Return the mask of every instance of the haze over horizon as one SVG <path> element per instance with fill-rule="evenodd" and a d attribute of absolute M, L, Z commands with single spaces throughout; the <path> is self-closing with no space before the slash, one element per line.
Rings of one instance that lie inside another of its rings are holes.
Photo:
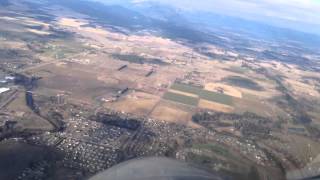
<path fill-rule="evenodd" d="M 243 0 L 228 0 L 224 1 L 214 0 L 204 0 L 200 1 L 186 0 L 123 0 L 117 1 L 95 0 L 97 1 L 110 4 L 118 4 L 123 5 L 134 4 L 134 5 L 146 3 L 154 3 L 164 5 L 168 5 L 178 9 L 184 12 L 208 12 L 228 16 L 236 17 L 276 26 L 320 35 L 320 4 L 319 0 Z"/>

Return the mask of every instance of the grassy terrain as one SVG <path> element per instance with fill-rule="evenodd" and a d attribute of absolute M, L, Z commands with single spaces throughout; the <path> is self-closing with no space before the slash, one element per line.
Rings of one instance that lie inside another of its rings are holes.
<path fill-rule="evenodd" d="M 243 94 L 243 99 L 252 100 L 256 100 L 260 97 L 258 96 L 253 94 L 247 93 L 243 93 L 242 96 Z"/>
<path fill-rule="evenodd" d="M 45 51 L 44 55 L 46 55 L 57 59 L 61 59 L 65 58 L 69 55 L 74 54 L 72 53 L 76 53 L 76 52 L 71 50 L 67 48 L 62 47 L 58 47 L 56 48 L 49 48 L 45 49 Z"/>
<path fill-rule="evenodd" d="M 61 40 L 55 41 L 53 41 L 50 43 L 45 47 L 41 49 L 43 51 L 43 55 L 49 56 L 57 59 L 61 59 L 65 58 L 78 54 L 82 52 L 91 50 L 90 47 L 87 47 L 83 45 L 75 40 L 71 38 L 70 38 L 65 41 L 59 41 Z"/>
<path fill-rule="evenodd" d="M 225 156 L 229 155 L 229 153 L 228 149 L 225 148 L 219 145 L 215 144 L 197 144 L 193 146 L 194 148 L 203 149 L 207 149 L 220 155 Z"/>
<path fill-rule="evenodd" d="M 202 89 L 202 88 L 190 85 L 184 84 L 176 83 L 172 85 L 171 88 L 172 89 L 185 92 L 193 94 L 199 94 L 199 91 L 203 90 Z"/>
<path fill-rule="evenodd" d="M 232 97 L 228 95 L 223 94 L 209 91 L 203 90 L 202 89 L 199 93 L 199 97 L 201 97 L 203 99 L 214 102 L 220 103 L 223 104 L 232 106 L 231 105 L 233 104 Z"/>
<path fill-rule="evenodd" d="M 197 98 L 183 95 L 170 92 L 167 92 L 163 97 L 164 99 L 173 101 L 188 105 L 195 106 L 197 106 L 199 101 L 199 99 Z"/>
<path fill-rule="evenodd" d="M 205 100 L 219 103 L 227 105 L 231 105 L 233 104 L 232 97 L 228 95 L 223 94 L 205 90 L 199 87 L 184 84 L 176 83 L 170 88 L 172 89 L 180 91 L 198 95 L 200 98 Z"/>
<path fill-rule="evenodd" d="M 165 65 L 168 64 L 162 61 L 163 60 L 153 58 L 151 59 L 142 57 L 137 55 L 131 54 L 113 54 L 112 57 L 119 60 L 128 62 L 138 64 L 154 64 L 161 65 Z"/>
<path fill-rule="evenodd" d="M 235 66 L 231 66 L 230 68 L 225 68 L 225 70 L 237 73 L 242 74 L 246 73 L 248 70 L 247 68 Z"/>

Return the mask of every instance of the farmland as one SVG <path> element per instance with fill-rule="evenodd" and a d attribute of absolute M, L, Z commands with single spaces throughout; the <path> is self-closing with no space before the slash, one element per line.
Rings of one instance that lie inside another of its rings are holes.
<path fill-rule="evenodd" d="M 6 159 L 17 154 L 21 161 L 11 157 L 18 167 L 5 167 L 5 162 L 0 165 L 9 173 L 1 172 L 0 179 L 8 179 L 15 175 L 14 171 L 35 173 L 41 171 L 43 175 L 61 177 L 52 179 L 86 179 L 95 173 L 134 157 L 155 156 L 164 156 L 198 164 L 212 171 L 241 179 L 284 179 L 285 173 L 307 166 L 319 156 L 320 144 L 320 75 L 316 65 L 309 66 L 295 63 L 300 59 L 307 59 L 310 64 L 320 56 L 301 49 L 292 48 L 295 44 L 284 45 L 285 40 L 278 43 L 261 39 L 249 38 L 245 35 L 224 32 L 215 38 L 212 31 L 199 36 L 198 31 L 172 26 L 163 22 L 155 29 L 143 29 L 143 24 L 135 24 L 143 17 L 131 12 L 128 17 L 123 8 L 93 5 L 85 6 L 89 2 L 81 1 L 81 11 L 73 11 L 59 4 L 67 4 L 69 8 L 80 2 L 74 0 L 56 1 L 54 6 L 49 3 L 44 6 L 46 0 L 36 3 L 31 7 L 16 0 L 9 0 L 15 3 L 11 6 L 0 8 L 0 86 L 11 90 L 1 94 L 0 125 L 0 156 Z M 52 147 L 62 153 L 63 160 L 52 160 L 39 152 L 48 149 L 44 147 Z M 269 49 L 280 50 L 270 56 L 260 56 Z M 277 59 L 277 55 L 291 57 L 292 63 Z M 21 155 L 20 146 L 29 154 L 24 159 Z M 38 6 L 44 8 L 46 12 L 36 10 Z M 56 172 L 55 166 L 64 167 Z M 5 140 L 14 138 L 14 143 Z M 28 164 L 37 165 L 30 169 Z M 47 179 L 45 176 L 36 179 Z M 60 122 L 59 126 L 52 122 Z M 149 18 L 145 23 L 152 22 Z M 91 17 L 97 14 L 99 18 Z"/>
<path fill-rule="evenodd" d="M 167 92 L 163 97 L 164 99 L 173 101 L 184 104 L 193 106 L 197 106 L 198 105 L 198 101 L 200 101 L 196 98 L 192 97 L 179 94 L 170 92 Z"/>
<path fill-rule="evenodd" d="M 132 63 L 141 64 L 147 63 L 152 64 L 162 65 L 166 65 L 168 64 L 159 59 L 153 59 L 145 58 L 140 56 L 134 55 L 130 54 L 132 55 L 120 54 L 113 54 L 112 56 L 113 58 Z"/>
<path fill-rule="evenodd" d="M 192 94 L 197 95 L 200 99 L 204 99 L 205 100 L 230 106 L 232 106 L 232 97 L 228 95 L 211 91 L 205 90 L 202 88 L 190 85 L 176 83 L 172 85 L 171 89 L 175 90 Z M 179 98 L 180 99 L 183 97 Z M 176 100 L 175 98 L 174 100 Z"/>

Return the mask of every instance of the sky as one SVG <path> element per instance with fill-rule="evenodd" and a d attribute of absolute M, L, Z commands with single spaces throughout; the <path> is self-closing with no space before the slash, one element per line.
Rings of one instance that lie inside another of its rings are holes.
<path fill-rule="evenodd" d="M 269 24 L 281 26 L 286 27 L 293 29 L 308 31 L 313 32 L 320 34 L 320 0 L 113 0 L 116 1 L 130 1 L 134 3 L 151 2 L 155 2 L 164 4 L 168 4 L 174 7 L 190 11 L 203 11 L 217 13 L 224 15 L 239 17 L 247 19 L 265 22 Z M 99 0 L 102 1 L 109 1 L 107 0 Z"/>

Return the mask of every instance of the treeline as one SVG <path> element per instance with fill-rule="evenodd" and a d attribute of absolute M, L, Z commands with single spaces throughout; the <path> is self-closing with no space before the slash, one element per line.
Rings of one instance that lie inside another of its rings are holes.
<path fill-rule="evenodd" d="M 226 113 L 218 112 L 215 113 L 211 112 L 205 112 L 203 113 L 199 113 L 195 114 L 192 118 L 193 122 L 197 123 L 209 129 L 214 130 L 215 128 L 222 127 L 233 127 L 238 130 L 245 136 L 251 138 L 257 138 L 269 137 L 271 130 L 272 127 L 274 127 L 274 121 L 268 118 L 262 117 L 256 114 L 248 112 L 241 114 Z M 232 123 L 230 124 L 223 122 L 225 120 L 232 121 Z"/>
<path fill-rule="evenodd" d="M 116 115 L 105 114 L 103 113 L 99 113 L 96 115 L 89 118 L 94 121 L 100 122 L 106 125 L 114 126 L 127 129 L 130 130 L 136 130 L 142 126 L 141 122 L 135 119 L 124 119 Z"/>

